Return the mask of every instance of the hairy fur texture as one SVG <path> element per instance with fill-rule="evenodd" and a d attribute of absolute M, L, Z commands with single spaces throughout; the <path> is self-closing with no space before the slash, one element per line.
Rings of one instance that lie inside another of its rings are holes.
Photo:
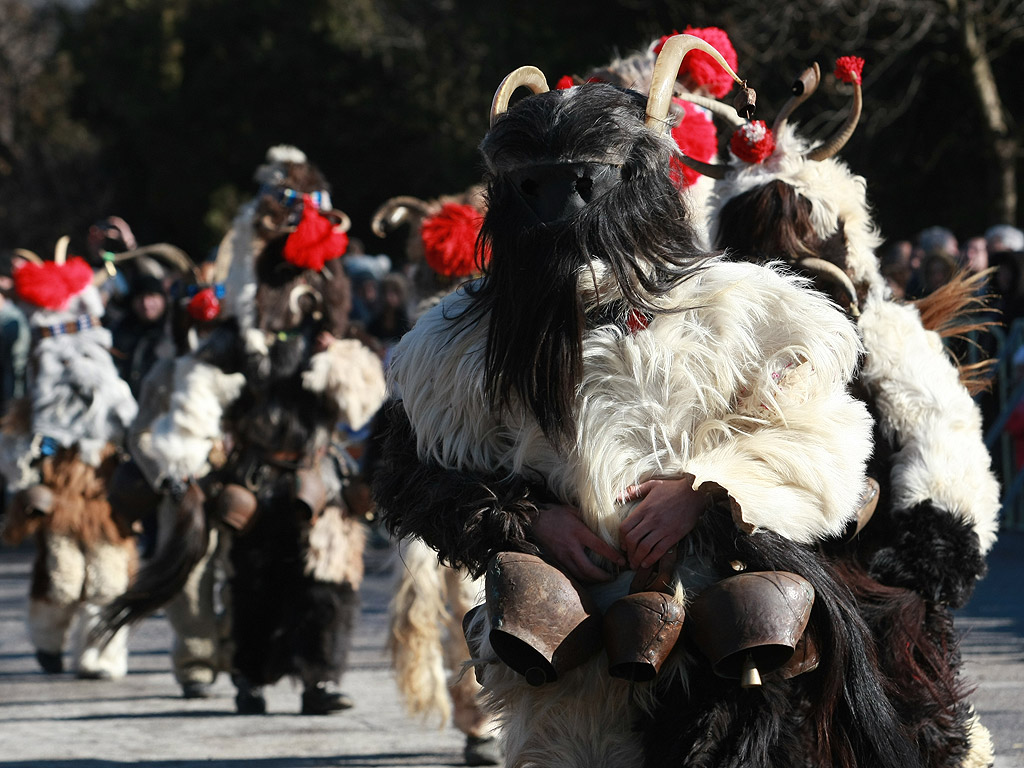
<path fill-rule="evenodd" d="M 399 539 L 417 535 L 438 551 L 442 562 L 480 578 L 493 554 L 506 550 L 539 553 L 529 534 L 529 517 L 537 508 L 528 483 L 523 478 L 515 476 L 502 477 L 491 473 L 472 473 L 446 468 L 432 458 L 421 458 L 409 419 L 399 402 L 385 407 L 381 417 L 385 437 L 380 462 L 374 474 L 373 493 L 390 532 Z"/>
<path fill-rule="evenodd" d="M 821 688 L 773 698 L 769 712 L 731 716 L 728 689 L 710 682 L 705 661 L 699 687 L 687 688 L 689 657 L 678 659 L 660 681 L 680 680 L 683 703 L 660 698 L 655 686 L 633 686 L 606 676 L 599 658 L 535 690 L 495 659 L 483 631 L 488 618 L 481 611 L 469 633 L 482 683 L 502 721 L 509 766 L 638 766 L 667 753 L 645 738 L 641 715 L 664 712 L 670 735 L 723 707 L 728 727 L 665 746 L 677 765 L 703 749 L 714 765 L 730 765 L 729 756 L 747 754 L 772 723 L 803 729 L 801 757 L 823 765 L 917 766 L 884 694 L 863 623 L 824 561 L 802 546 L 841 532 L 855 512 L 870 449 L 870 415 L 846 391 L 861 349 L 855 329 L 825 298 L 806 290 L 806 281 L 751 265 L 726 263 L 697 249 L 685 204 L 669 179 L 672 142 L 645 129 L 643 98 L 606 85 L 585 85 L 523 99 L 499 119 L 482 145 L 489 172 L 489 206 L 485 234 L 492 248 L 491 268 L 480 282 L 461 289 L 423 316 L 398 345 L 390 373 L 396 397 L 391 459 L 375 472 L 378 504 L 392 530 L 421 536 L 446 559 L 480 573 L 490 555 L 503 550 L 534 551 L 528 515 L 541 499 L 573 505 L 589 528 L 617 548 L 619 525 L 633 506 L 616 501 L 627 487 L 653 478 L 695 477 L 694 487 L 727 488 L 745 535 L 724 515 L 722 535 L 709 537 L 702 561 L 725 574 L 729 559 L 738 555 L 753 568 L 779 568 L 805 573 L 822 595 L 812 622 L 829 666 L 818 678 Z M 588 199 L 588 175 L 577 176 L 574 189 L 583 204 L 560 220 L 537 223 L 529 196 L 535 168 L 584 162 L 601 193 Z M 602 605 L 627 592 L 632 573 L 624 573 L 600 595 Z M 745 731 L 751 716 L 769 726 Z M 638 313 L 647 321 L 629 328 Z"/>
<path fill-rule="evenodd" d="M 609 295 L 597 298 L 603 304 L 617 296 L 635 308 L 653 310 L 655 300 L 698 271 L 705 255 L 694 246 L 695 236 L 677 189 L 664 171 L 673 151 L 671 142 L 660 139 L 642 125 L 646 101 L 641 95 L 602 84 L 591 84 L 564 91 L 556 91 L 528 100 L 499 120 L 480 146 L 487 164 L 488 208 L 480 235 L 493 253 L 483 281 L 470 289 L 475 298 L 465 317 L 471 323 L 492 314 L 504 321 L 487 325 L 487 389 L 492 405 L 511 408 L 514 399 L 527 403 L 548 437 L 573 439 L 571 413 L 574 390 L 582 373 L 581 343 L 587 306 L 578 292 L 578 282 L 591 274 L 593 260 L 607 267 Z M 518 175 L 525 168 L 566 161 L 617 167 L 622 180 L 602 193 L 582 193 L 586 204 L 571 219 L 541 223 L 523 198 L 537 181 Z M 518 311 L 525 306 L 535 307 L 531 312 Z"/>
<path fill-rule="evenodd" d="M 232 605 L 232 637 L 235 643 L 234 670 L 254 685 L 272 684 L 285 675 L 294 675 L 307 684 L 338 679 L 345 667 L 351 631 L 358 616 L 358 594 L 353 583 L 318 580 L 307 569 L 309 547 L 312 543 L 308 527 L 295 513 L 287 477 L 279 477 L 275 483 L 266 483 L 261 493 L 261 509 L 249 531 L 235 538 L 229 553 L 234 575 L 231 583 Z"/>
<path fill-rule="evenodd" d="M 356 591 L 361 586 L 364 574 L 363 554 L 365 547 L 365 533 L 362 525 L 337 505 L 329 505 L 308 529 L 303 529 L 304 547 L 304 574 L 317 581 L 350 584 Z"/>
<path fill-rule="evenodd" d="M 618 523 L 630 509 L 613 502 L 629 486 L 650 478 L 694 474 L 696 486 L 713 481 L 728 489 L 741 506 L 745 522 L 803 541 L 840 532 L 853 511 L 869 449 L 867 412 L 844 393 L 844 382 L 852 373 L 859 347 L 852 327 L 822 299 L 806 292 L 800 282 L 749 265 L 716 264 L 680 286 L 664 302 L 680 311 L 659 313 L 645 330 L 630 336 L 610 325 L 588 332 L 584 346 L 585 367 L 576 401 L 576 446 L 565 456 L 554 447 L 525 408 L 496 415 L 485 395 L 484 334 L 479 325 L 460 329 L 458 320 L 468 299 L 458 291 L 420 321 L 398 346 L 391 373 L 415 432 L 419 456 L 445 468 L 498 477 L 518 477 L 580 507 L 585 522 L 616 546 Z M 382 500 L 382 506 L 400 516 L 408 513 Z"/>
<path fill-rule="evenodd" d="M 841 577 L 857 596 L 858 608 L 870 627 L 881 668 L 891 682 L 887 693 L 926 765 L 951 768 L 984 759 L 983 727 L 975 739 L 950 610 L 965 603 L 985 569 L 984 556 L 994 541 L 998 524 L 999 491 L 982 438 L 981 415 L 968 387 L 978 371 L 962 371 L 943 347 L 942 337 L 981 327 L 969 319 L 970 312 L 980 308 L 978 280 L 958 279 L 919 305 L 893 302 L 872 252 L 879 240 L 868 209 L 864 182 L 835 158 L 816 163 L 802 158 L 806 146 L 788 126 L 780 134 L 775 154 L 763 165 L 734 164 L 734 171 L 715 189 L 717 243 L 738 258 L 793 263 L 805 256 L 821 257 L 844 269 L 856 286 L 861 311 L 855 319 L 866 353 L 856 385 L 875 416 L 876 450 L 869 469 L 882 485 L 875 517 L 855 541 L 830 542 L 828 549 L 842 562 Z M 819 281 L 818 289 L 830 293 L 832 286 Z"/>
<path fill-rule="evenodd" d="M 308 368 L 302 375 L 303 386 L 308 390 L 321 393 L 332 400 L 341 419 L 355 430 L 363 428 L 380 408 L 386 398 L 386 384 L 380 359 L 360 342 L 353 339 L 333 340 L 325 351 L 315 354 L 310 358 Z"/>
<path fill-rule="evenodd" d="M 752 766 L 793 766 L 795 755 L 803 755 L 808 764 L 840 766 L 917 766 L 922 763 L 885 692 L 886 680 L 877 665 L 870 628 L 863 621 L 855 598 L 826 556 L 767 531 L 749 536 L 736 536 L 724 515 L 705 515 L 693 535 L 696 549 L 713 552 L 720 569 L 729 560 L 741 560 L 750 571 L 779 570 L 800 574 L 814 586 L 815 600 L 808 631 L 819 650 L 822 662 L 818 669 L 787 681 L 768 674 L 762 688 L 748 691 L 715 678 L 706 665 L 688 665 L 687 686 L 681 689 L 670 677 L 658 694 L 674 700 L 671 706 L 658 708 L 646 729 L 650 755 L 662 755 L 649 765 Z"/>
<path fill-rule="evenodd" d="M 438 717 L 442 728 L 451 717 L 454 705 L 454 725 L 465 734 L 479 737 L 487 735 L 490 729 L 489 719 L 481 710 L 478 700 L 480 689 L 473 670 L 462 666 L 471 657 L 463 635 L 462 617 L 478 600 L 484 584 L 479 580 L 473 580 L 454 570 L 440 565 L 435 552 L 416 538 L 402 541 L 398 550 L 399 563 L 394 596 L 389 606 L 389 626 L 388 647 L 397 684 L 409 713 L 422 718 Z"/>
<path fill-rule="evenodd" d="M 988 552 L 996 538 L 1000 503 L 998 483 L 990 469 L 991 459 L 984 444 L 980 410 L 960 381 L 958 371 L 944 352 L 939 334 L 924 329 L 915 307 L 874 300 L 865 307 L 858 324 L 868 351 L 860 377 L 874 400 L 883 434 L 898 447 L 891 465 L 892 503 L 903 510 L 930 501 L 936 508 L 969 522 L 978 538 L 981 554 Z"/>
<path fill-rule="evenodd" d="M 846 268 L 855 284 L 865 284 L 871 292 L 881 295 L 885 293 L 885 284 L 878 270 L 874 252 L 882 244 L 881 236 L 870 215 L 866 202 L 866 182 L 839 160 L 832 158 L 822 161 L 810 161 L 803 158 L 810 145 L 795 132 L 797 125 L 788 122 L 776 137 L 776 151 L 762 164 L 749 164 L 733 159 L 737 169 L 715 185 L 711 201 L 711 237 L 717 247 L 729 246 L 732 234 L 722 214 L 725 205 L 746 193 L 779 181 L 789 186 L 803 199 L 810 203 L 809 220 L 814 235 L 821 241 L 829 241 L 842 226 L 846 247 Z"/>
<path fill-rule="evenodd" d="M 143 410 L 132 429 L 130 450 L 152 486 L 159 489 L 166 479 L 177 480 L 190 477 L 204 477 L 210 469 L 210 454 L 223 436 L 222 418 L 225 408 L 239 396 L 245 383 L 245 374 L 227 372 L 192 355 L 187 355 L 158 366 L 147 376 L 140 394 L 140 404 Z"/>
<path fill-rule="evenodd" d="M 173 520 L 170 530 L 161 531 L 160 543 L 155 554 L 145 564 L 132 584 L 105 607 L 102 616 L 102 624 L 97 630 L 97 637 L 108 642 L 121 628 L 138 622 L 165 604 L 181 590 L 196 565 L 206 553 L 208 546 L 208 531 L 204 506 L 205 496 L 197 485 L 192 484 L 179 504 L 168 497 L 161 498 L 160 505 L 176 507 L 173 515 L 161 515 L 161 522 Z"/>

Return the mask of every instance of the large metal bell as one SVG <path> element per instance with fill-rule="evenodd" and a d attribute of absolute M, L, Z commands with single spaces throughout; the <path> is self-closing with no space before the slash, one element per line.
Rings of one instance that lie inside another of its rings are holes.
<path fill-rule="evenodd" d="M 790 661 L 807 625 L 814 599 L 814 590 L 808 581 L 796 574 L 779 571 L 745 572 L 724 579 L 701 592 L 688 608 L 687 630 L 696 645 L 709 659 L 716 674 L 728 678 L 738 678 L 745 687 L 760 685 L 760 676 L 778 669 Z"/>
<path fill-rule="evenodd" d="M 583 589 L 566 575 L 537 556 L 507 552 L 496 555 L 490 562 L 485 578 L 486 603 L 490 622 L 489 643 L 499 658 L 534 686 L 555 681 L 559 675 L 582 664 L 601 648 L 601 617 Z"/>
<path fill-rule="evenodd" d="M 603 622 L 605 647 L 609 663 L 608 671 L 611 676 L 636 682 L 647 682 L 655 678 L 681 634 L 684 615 L 683 607 L 668 595 L 659 591 L 646 591 L 628 595 L 616 600 L 605 613 Z"/>

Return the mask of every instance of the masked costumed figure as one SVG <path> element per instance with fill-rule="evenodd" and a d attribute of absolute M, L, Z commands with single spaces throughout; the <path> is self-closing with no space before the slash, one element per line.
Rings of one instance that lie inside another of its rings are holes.
<path fill-rule="evenodd" d="M 725 97 L 734 88 L 734 81 L 712 57 L 698 50 L 683 59 L 672 87 L 673 95 L 669 109 L 671 119 L 670 134 L 684 155 L 702 162 L 711 162 L 718 154 L 718 131 L 712 113 L 704 104 L 718 104 L 715 100 Z M 563 77 L 558 84 L 559 89 L 585 82 L 606 82 L 648 94 L 651 85 L 655 63 L 669 36 L 661 36 L 642 50 L 591 70 L 582 78 Z M 703 247 L 707 247 L 709 242 L 705 224 L 707 220 L 707 201 L 714 181 L 677 159 L 672 158 L 673 179 L 680 188 L 686 190 L 686 199 L 694 214 L 693 221 Z M 704 40 L 717 50 L 732 70 L 737 69 L 737 55 L 727 33 L 719 27 L 696 28 L 687 26 L 684 33 Z"/>
<path fill-rule="evenodd" d="M 500 718 L 507 763 L 515 766 L 802 765 L 915 766 L 921 764 L 889 701 L 857 605 L 817 546 L 855 520 L 866 487 L 865 464 L 871 451 L 869 414 L 847 391 L 861 349 L 856 331 L 826 298 L 807 290 L 804 280 L 755 265 L 726 262 L 700 248 L 671 168 L 679 149 L 664 132 L 674 78 L 687 51 L 697 47 L 725 65 L 711 45 L 680 35 L 664 46 L 649 96 L 598 82 L 550 92 L 540 71 L 519 69 L 499 87 L 482 150 L 488 169 L 488 209 L 482 229 L 492 257 L 483 279 L 456 291 L 421 319 L 395 350 L 389 441 L 373 482 L 378 506 L 395 534 L 419 535 L 448 562 L 486 580 L 486 602 L 466 615 L 465 628 L 479 679 Z M 509 95 L 522 84 L 535 92 L 508 108 Z"/>
<path fill-rule="evenodd" d="M 480 688 L 473 671 L 462 666 L 469 656 L 461 625 L 463 615 L 477 603 L 483 587 L 483 581 L 439 562 L 435 552 L 414 536 L 399 541 L 396 590 L 389 607 L 389 648 L 398 686 L 410 713 L 419 716 L 439 715 L 442 725 L 451 717 L 454 725 L 466 736 L 464 756 L 467 765 L 492 765 L 502 763 L 492 720 L 478 698 Z M 384 203 L 373 216 L 372 229 L 380 238 L 403 224 L 409 227 L 405 257 L 413 267 L 417 318 L 437 304 L 458 286 L 479 273 L 476 246 L 483 215 L 483 188 L 473 187 L 461 194 L 429 201 L 407 196 L 393 198 Z M 373 469 L 380 455 L 376 449 L 368 452 L 367 478 L 372 480 Z"/>
<path fill-rule="evenodd" d="M 119 461 L 121 441 L 137 410 L 127 383 L 120 379 L 110 354 L 111 334 L 101 323 L 104 309 L 89 265 L 80 257 L 67 258 L 68 238 L 61 238 L 54 261 L 45 262 L 22 250 L 30 259 L 14 271 L 15 293 L 24 307 L 32 332 L 26 398 L 12 407 L 5 420 L 0 456 L 8 487 L 15 492 L 5 520 L 4 541 L 15 545 L 31 534 L 36 539 L 37 553 L 32 575 L 28 622 L 30 635 L 40 665 L 49 673 L 63 671 L 63 654 L 70 631 L 75 672 L 82 678 L 122 678 L 127 672 L 127 629 L 117 633 L 105 648 L 92 636 L 102 608 L 127 588 L 138 563 L 133 531 L 113 515 L 107 499 L 107 484 Z"/>
<path fill-rule="evenodd" d="M 231 668 L 239 713 L 263 713 L 267 705 L 261 688 L 289 675 L 303 682 L 302 712 L 322 715 L 352 706 L 350 698 L 334 689 L 346 665 L 348 646 L 359 608 L 358 591 L 363 573 L 363 526 L 345 498 L 352 465 L 338 445 L 337 430 L 342 424 L 357 430 L 370 420 L 385 397 L 381 360 L 357 340 L 346 338 L 351 293 L 340 261 L 347 244 L 348 217 L 332 207 L 326 182 L 319 171 L 294 147 L 274 147 L 257 173 L 260 194 L 240 211 L 221 247 L 217 262 L 228 265 L 222 287 L 193 300 L 217 305 L 216 324 L 195 351 L 175 361 L 166 407 L 139 441 L 148 480 L 175 500 L 177 544 L 139 576 L 148 585 L 122 596 L 108 614 L 111 627 L 136 619 L 181 588 L 197 562 L 211 550 L 206 531 L 213 524 L 230 533 L 229 578 Z"/>
<path fill-rule="evenodd" d="M 876 446 L 868 470 L 879 486 L 872 518 L 858 522 L 859 534 L 827 545 L 875 635 L 877 654 L 891 682 L 890 694 L 926 765 L 947 768 L 991 764 L 991 740 L 972 712 L 963 680 L 952 611 L 964 605 L 985 569 L 985 556 L 994 542 L 998 525 L 999 489 L 983 439 L 981 411 L 970 395 L 977 369 L 961 371 L 944 347 L 942 337 L 970 331 L 970 312 L 977 309 L 977 278 L 954 280 L 938 292 L 915 303 L 894 300 L 874 256 L 881 239 L 871 219 L 864 182 L 835 157 L 852 134 L 860 115 L 863 59 L 846 56 L 836 62 L 835 76 L 853 89 L 854 105 L 836 134 L 817 146 L 800 137 L 788 118 L 816 90 L 821 76 L 817 65 L 805 71 L 793 86 L 793 95 L 770 127 L 759 120 L 741 125 L 732 134 L 728 161 L 716 165 L 691 164 L 717 179 L 711 200 L 713 241 L 732 259 L 782 264 L 814 280 L 814 286 L 845 309 L 864 343 L 865 355 L 855 386 L 873 414 Z M 729 108 L 719 103 L 714 111 L 732 120 Z"/>

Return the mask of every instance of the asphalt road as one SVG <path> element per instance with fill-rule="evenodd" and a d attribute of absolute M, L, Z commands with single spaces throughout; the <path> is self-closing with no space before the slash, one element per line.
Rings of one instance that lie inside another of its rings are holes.
<path fill-rule="evenodd" d="M 227 678 L 217 680 L 214 699 L 184 701 L 168 669 L 169 627 L 160 614 L 145 620 L 131 636 L 130 674 L 124 681 L 79 681 L 69 673 L 49 677 L 39 671 L 24 628 L 31 548 L 0 550 L 0 765 L 30 768 L 111 768 L 130 764 L 152 768 L 310 768 L 317 766 L 428 768 L 461 764 L 463 738 L 455 729 L 414 721 L 404 714 L 384 653 L 386 611 L 392 580 L 387 550 L 372 551 L 368 557 L 368 575 L 363 594 L 363 612 L 349 672 L 342 687 L 356 699 L 356 708 L 332 716 L 304 717 L 298 714 L 300 689 L 284 681 L 268 691 L 268 716 L 241 716 L 234 714 L 233 687 Z M 996 768 L 1024 768 L 1024 534 L 1003 534 L 990 559 L 990 573 L 960 617 L 968 676 L 977 686 L 974 699 L 983 721 L 993 733 L 997 752 Z"/>

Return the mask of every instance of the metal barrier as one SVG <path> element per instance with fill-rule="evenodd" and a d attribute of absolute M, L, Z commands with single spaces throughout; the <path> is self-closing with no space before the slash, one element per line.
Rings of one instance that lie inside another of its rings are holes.
<path fill-rule="evenodd" d="M 1001 529 L 1024 532 L 1024 469 L 1017 471 L 1017 456 L 1013 438 L 1005 428 L 1013 412 L 1024 399 L 1024 376 L 1016 381 L 1013 360 L 1014 354 L 1024 343 L 1024 319 L 1018 319 L 1007 329 L 1000 326 L 994 327 L 991 332 L 996 341 L 997 364 L 994 385 L 998 414 L 986 431 L 985 442 L 990 451 L 994 453 L 996 462 L 994 469 L 999 477 L 1002 487 Z"/>

